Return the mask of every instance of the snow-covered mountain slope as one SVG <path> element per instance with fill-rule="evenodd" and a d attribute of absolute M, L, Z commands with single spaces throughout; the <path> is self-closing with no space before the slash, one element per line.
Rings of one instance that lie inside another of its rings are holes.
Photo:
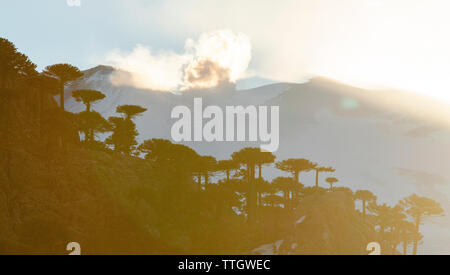
<path fill-rule="evenodd" d="M 293 157 L 308 158 L 322 165 L 335 167 L 337 171 L 335 175 L 341 180 L 340 185 L 361 189 L 370 189 L 384 202 L 393 204 L 403 197 L 416 193 L 433 198 L 440 202 L 446 211 L 447 217 L 434 219 L 426 223 L 422 230 L 425 236 L 421 253 L 450 253 L 450 189 L 449 185 L 450 173 L 448 166 L 450 162 L 450 118 L 448 106 L 417 95 L 398 91 L 374 91 L 364 90 L 321 78 L 316 78 L 305 84 L 272 84 L 254 89 L 237 91 L 233 85 L 221 87 L 205 91 L 190 91 L 180 95 L 136 89 L 131 87 L 115 87 L 108 81 L 113 69 L 109 67 L 99 66 L 86 72 L 85 77 L 68 87 L 66 105 L 69 110 L 75 112 L 83 111 L 84 107 L 69 97 L 71 90 L 82 88 L 97 89 L 106 94 L 107 98 L 92 108 L 106 116 L 115 115 L 116 106 L 124 104 L 139 104 L 149 110 L 136 121 L 140 134 L 140 140 L 152 138 L 163 138 L 170 139 L 170 130 L 173 123 L 169 115 L 175 105 L 184 105 L 192 107 L 194 96 L 202 96 L 204 105 L 273 105 L 280 106 L 280 148 L 276 153 L 278 160 Z M 255 143 L 216 143 L 196 142 L 187 144 L 202 154 L 214 155 L 219 159 L 229 158 L 231 153 L 247 146 L 260 146 Z M 314 185 L 314 173 L 303 173 L 300 180 L 306 185 Z M 266 178 L 273 178 L 281 173 L 273 168 L 268 168 L 263 171 Z M 322 186 L 327 175 L 321 175 Z"/>
<path fill-rule="evenodd" d="M 255 89 L 236 91 L 234 85 L 225 85 L 219 88 L 206 91 L 190 91 L 180 95 L 167 92 L 163 92 L 137 89 L 132 87 L 120 87 L 112 85 L 110 81 L 110 77 L 114 72 L 113 67 L 99 66 L 86 71 L 83 78 L 71 84 L 66 90 L 66 106 L 67 110 L 77 113 L 85 109 L 84 105 L 74 100 L 71 96 L 71 91 L 79 89 L 93 89 L 98 90 L 105 94 L 106 98 L 93 106 L 93 109 L 107 117 L 117 115 L 115 112 L 117 106 L 127 104 L 136 104 L 148 108 L 148 111 L 136 120 L 138 130 L 140 134 L 140 140 L 156 137 L 170 139 L 170 129 L 173 122 L 169 117 L 174 106 L 180 105 L 193 106 L 193 97 L 202 97 L 204 100 L 204 105 L 213 104 L 222 106 L 229 105 L 258 105 L 277 96 L 289 88 L 291 84 L 274 84 Z"/>

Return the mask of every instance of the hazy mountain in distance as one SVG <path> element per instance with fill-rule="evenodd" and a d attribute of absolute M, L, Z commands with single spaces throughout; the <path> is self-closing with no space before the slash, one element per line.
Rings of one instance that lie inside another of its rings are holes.
<path fill-rule="evenodd" d="M 173 108 L 178 105 L 184 105 L 189 106 L 193 105 L 193 97 L 202 97 L 204 101 L 204 105 L 213 104 L 222 106 L 229 105 L 247 105 L 251 104 L 256 105 L 261 104 L 270 99 L 277 96 L 290 87 L 290 84 L 274 84 L 254 89 L 240 91 L 236 90 L 236 86 L 231 84 L 212 89 L 185 92 L 181 95 L 165 92 L 137 89 L 133 87 L 125 86 L 115 86 L 111 84 L 110 78 L 114 71 L 113 67 L 105 66 L 98 66 L 84 72 L 84 77 L 70 85 L 66 90 L 66 109 L 74 113 L 84 111 L 84 105 L 74 100 L 71 96 L 72 91 L 78 89 L 94 89 L 103 92 L 107 97 L 92 108 L 106 117 L 117 115 L 115 112 L 117 106 L 127 104 L 136 104 L 148 108 L 148 111 L 136 120 L 141 140 L 156 137 L 170 139 L 170 128 L 174 121 L 170 119 L 170 115 Z"/>
<path fill-rule="evenodd" d="M 239 90 L 246 90 L 255 88 L 268 85 L 277 83 L 277 81 L 272 80 L 264 78 L 256 77 L 249 77 L 251 78 L 247 78 L 239 80 L 236 83 L 236 88 Z"/>
<path fill-rule="evenodd" d="M 294 157 L 304 157 L 325 166 L 333 166 L 337 171 L 334 175 L 341 180 L 338 185 L 361 189 L 370 189 L 379 197 L 381 202 L 394 203 L 400 199 L 414 193 L 430 197 L 440 202 L 446 211 L 447 217 L 432 220 L 423 227 L 424 246 L 420 249 L 422 253 L 450 253 L 450 236 L 448 232 L 450 225 L 450 170 L 447 166 L 450 162 L 450 145 L 449 108 L 445 105 L 415 94 L 398 91 L 374 91 L 357 88 L 324 78 L 315 78 L 305 84 L 278 83 L 247 90 L 237 90 L 235 85 L 228 85 L 204 91 L 191 91 L 178 95 L 172 93 L 143 90 L 130 87 L 117 87 L 110 84 L 109 77 L 114 71 L 111 67 L 99 66 L 85 72 L 84 78 L 74 83 L 67 89 L 66 106 L 69 111 L 78 112 L 84 110 L 83 105 L 68 97 L 72 90 L 82 88 L 97 89 L 106 94 L 107 98 L 92 108 L 106 116 L 115 115 L 116 106 L 124 104 L 137 104 L 147 108 L 147 112 L 136 121 L 142 140 L 152 138 L 163 138 L 170 139 L 170 130 L 174 121 L 170 118 L 171 109 L 177 105 L 186 105 L 192 107 L 194 96 L 202 96 L 204 105 L 280 105 L 280 149 L 275 153 L 279 160 Z M 259 143 L 214 143 L 199 142 L 187 144 L 202 154 L 214 155 L 219 159 L 229 158 L 231 153 L 247 146 L 259 146 Z M 301 181 L 308 186 L 314 185 L 314 172 L 301 174 Z M 264 176 L 271 179 L 281 173 L 275 169 L 266 169 Z M 320 184 L 325 187 L 326 173 L 320 177 Z"/>

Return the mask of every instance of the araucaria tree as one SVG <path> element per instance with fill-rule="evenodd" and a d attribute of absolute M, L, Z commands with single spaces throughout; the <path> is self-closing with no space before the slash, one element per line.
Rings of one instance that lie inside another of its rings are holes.
<path fill-rule="evenodd" d="M 125 154 L 130 154 L 135 148 L 137 144 L 136 138 L 138 134 L 135 123 L 134 124 L 133 119 L 147 110 L 141 106 L 133 105 L 125 105 L 117 107 L 116 112 L 123 114 L 123 117 L 110 117 L 109 120 L 112 126 L 112 130 L 113 134 L 106 140 L 106 144 L 113 145 L 115 151 Z"/>
<path fill-rule="evenodd" d="M 230 180 L 231 172 L 235 170 L 239 169 L 240 164 L 232 160 L 220 160 L 218 163 L 218 171 L 222 171 L 225 172 L 226 176 L 226 180 L 228 181 Z"/>
<path fill-rule="evenodd" d="M 84 75 L 77 67 L 67 64 L 54 64 L 56 65 L 47 66 L 44 71 L 45 75 L 53 77 L 59 80 L 60 84 L 59 92 L 60 96 L 60 106 L 63 111 L 65 110 L 65 104 L 64 106 L 65 100 L 64 95 L 65 85 L 69 82 L 76 80 Z"/>
<path fill-rule="evenodd" d="M 199 157 L 197 153 L 192 149 L 184 145 L 178 144 L 174 144 L 168 140 L 158 139 L 151 139 L 143 142 L 139 147 L 139 151 L 145 155 L 145 159 L 151 163 L 156 173 L 161 173 L 166 181 L 169 176 L 171 181 L 175 184 L 179 184 L 181 181 L 185 181 L 187 178 L 192 179 L 197 168 L 196 161 Z"/>
<path fill-rule="evenodd" d="M 98 113 L 91 110 L 91 105 L 96 102 L 105 98 L 105 95 L 99 91 L 93 90 L 77 90 L 72 92 L 72 96 L 79 102 L 83 102 L 86 107 L 86 111 L 79 114 L 81 127 L 85 135 L 85 140 L 91 142 L 94 140 L 94 131 L 104 132 L 108 130 L 109 128 L 108 122 Z"/>
<path fill-rule="evenodd" d="M 289 159 L 276 163 L 276 167 L 281 170 L 292 174 L 294 179 L 296 183 L 300 184 L 300 173 L 310 171 L 316 167 L 318 165 L 306 159 Z M 295 200 L 298 196 L 297 192 L 294 192 L 294 198 Z"/>
<path fill-rule="evenodd" d="M 91 105 L 96 102 L 105 98 L 106 96 L 102 93 L 100 91 L 94 90 L 85 89 L 83 90 L 77 90 L 72 92 L 72 96 L 79 102 L 82 102 L 86 107 L 86 111 L 89 112 L 91 111 Z"/>
<path fill-rule="evenodd" d="M 218 171 L 217 162 L 217 161 L 214 157 L 210 156 L 200 156 L 198 161 L 198 165 L 200 173 L 201 174 L 203 175 L 205 184 L 205 189 L 209 187 L 210 181 L 210 176 L 214 174 L 214 173 Z"/>
<path fill-rule="evenodd" d="M 125 154 L 130 154 L 135 146 L 137 145 L 136 137 L 139 135 L 136 129 L 136 125 L 131 120 L 127 120 L 123 118 L 119 117 L 110 117 L 108 121 L 109 121 L 112 127 L 112 135 L 106 139 L 106 143 L 113 146 L 115 151 Z"/>
<path fill-rule="evenodd" d="M 95 140 L 95 134 L 98 132 L 103 133 L 111 131 L 111 126 L 109 122 L 99 113 L 94 111 L 89 112 L 85 111 L 78 114 L 79 122 L 79 130 L 83 133 L 85 137 L 85 141 L 92 144 Z"/>
<path fill-rule="evenodd" d="M 409 214 L 413 220 L 415 226 L 416 236 L 420 231 L 420 226 L 423 222 L 424 218 L 434 216 L 439 216 L 443 215 L 444 211 L 439 203 L 429 198 L 423 197 L 414 194 L 401 201 L 401 206 L 403 206 L 407 214 Z M 418 244 L 419 238 L 415 238 L 414 241 L 413 254 L 415 255 L 417 254 Z"/>
<path fill-rule="evenodd" d="M 297 186 L 298 186 L 303 189 L 303 185 L 296 182 L 293 178 L 289 177 L 278 177 L 272 181 L 272 184 L 275 189 L 283 192 L 283 204 L 285 209 L 291 210 L 293 205 L 292 201 L 293 197 L 293 193 L 295 192 Z"/>
<path fill-rule="evenodd" d="M 319 174 L 325 172 L 330 173 L 335 172 L 335 169 L 331 167 L 323 167 L 317 166 L 312 169 L 316 172 L 316 189 L 320 188 L 319 187 Z"/>
<path fill-rule="evenodd" d="M 334 184 L 335 184 L 340 181 L 338 179 L 334 177 L 329 177 L 331 178 L 327 178 L 326 181 L 330 186 L 330 191 L 334 190 L 333 189 Z"/>
<path fill-rule="evenodd" d="M 274 154 L 267 152 L 259 151 L 259 155 L 257 159 L 256 165 L 258 166 L 258 179 L 257 198 L 257 202 L 258 208 L 262 203 L 262 190 L 260 190 L 264 185 L 264 181 L 262 175 L 262 167 L 265 165 L 270 165 L 274 162 L 276 158 Z"/>
<path fill-rule="evenodd" d="M 256 185 L 255 178 L 255 167 L 260 164 L 272 162 L 275 158 L 272 153 L 268 152 L 264 152 L 259 148 L 245 148 L 240 151 L 233 153 L 232 158 L 236 163 L 240 163 L 246 167 L 246 178 L 248 182 L 248 189 L 246 201 L 247 205 L 248 213 L 248 220 L 253 223 L 256 219 L 257 197 Z"/>
<path fill-rule="evenodd" d="M 11 133 L 10 133 L 12 122 L 12 113 L 10 101 L 15 95 L 15 84 L 21 79 L 26 79 L 37 74 L 35 70 L 36 65 L 29 60 L 27 56 L 17 51 L 15 45 L 7 39 L 0 38 L 0 110 L 1 114 L 0 123 L 0 139 L 4 139 L 5 146 L 1 150 L 6 152 L 6 169 L 7 179 L 10 180 L 11 176 L 11 149 L 9 144 L 11 140 Z"/>
<path fill-rule="evenodd" d="M 31 62 L 27 56 L 17 51 L 17 49 L 13 43 L 8 40 L 4 38 L 0 38 L 0 88 L 6 88 L 10 86 L 16 80 L 21 77 L 25 77 L 30 76 L 37 73 L 35 72 L 36 66 L 33 62 Z"/>
<path fill-rule="evenodd" d="M 356 200 L 361 200 L 362 202 L 362 209 L 363 217 L 366 217 L 366 212 L 368 204 L 368 203 L 375 202 L 376 202 L 377 198 L 371 191 L 367 190 L 357 190 L 354 196 Z"/>
<path fill-rule="evenodd" d="M 126 120 L 132 120 L 143 113 L 147 111 L 147 109 L 137 105 L 123 105 L 117 107 L 116 112 L 122 114 Z"/>
<path fill-rule="evenodd" d="M 299 176 L 301 172 L 306 172 L 310 171 L 318 165 L 306 159 L 289 159 L 276 163 L 276 167 L 281 170 L 292 174 L 294 178 L 297 183 L 301 183 L 300 182 Z"/>

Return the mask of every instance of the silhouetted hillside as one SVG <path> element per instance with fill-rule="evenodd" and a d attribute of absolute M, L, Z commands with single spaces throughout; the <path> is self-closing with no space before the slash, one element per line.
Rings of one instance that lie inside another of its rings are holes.
<path fill-rule="evenodd" d="M 0 165 L 0 252 L 10 254 L 66 254 L 66 244 L 74 241 L 82 244 L 82 254 L 182 254 L 367 254 L 366 247 L 369 242 L 378 242 L 384 254 L 417 253 L 420 245 L 438 240 L 445 243 L 446 237 L 439 234 L 446 229 L 445 223 L 429 223 L 428 217 L 442 217 L 449 206 L 445 192 L 435 186 L 446 182 L 431 172 L 445 173 L 444 155 L 449 143 L 435 144 L 437 137 L 429 133 L 424 138 L 408 135 L 408 131 L 428 122 L 389 108 L 381 108 L 374 99 L 369 101 L 361 90 L 319 78 L 304 84 L 276 84 L 247 91 L 237 91 L 231 83 L 207 90 L 188 91 L 180 95 L 112 86 L 108 76 L 116 71 L 108 67 L 99 67 L 83 72 L 69 64 L 54 64 L 37 73 L 35 65 L 6 39 L 0 39 L 1 59 L 7 61 L 0 64 Z M 163 136 L 145 138 L 150 133 L 166 131 L 171 124 L 169 112 L 173 106 L 180 104 L 191 106 L 194 96 L 203 96 L 205 104 L 278 104 L 281 108 L 281 148 L 276 154 L 263 151 L 247 143 L 219 144 L 215 143 L 175 144 Z M 402 177 L 412 176 L 416 182 L 403 184 Z M 426 238 L 421 234 L 431 228 L 433 233 Z M 416 190 L 432 198 L 415 195 Z M 55 95 L 64 104 L 57 105 Z M 148 130 L 143 136 L 141 128 Z M 437 128 L 440 133 L 447 128 Z"/>
<path fill-rule="evenodd" d="M 295 212 L 288 214 L 281 208 L 266 212 L 268 222 L 253 226 L 246 225 L 244 217 L 228 212 L 221 221 L 215 218 L 215 212 L 193 183 L 168 189 L 168 178 L 160 170 L 156 173 L 151 165 L 144 160 L 107 151 L 87 149 L 79 142 L 68 142 L 62 150 L 52 137 L 56 133 L 44 132 L 39 138 L 39 124 L 33 111 L 30 89 L 16 92 L 13 102 L 9 101 L 13 128 L 9 133 L 17 137 L 6 144 L 2 141 L 3 149 L 6 145 L 11 155 L 10 179 L 7 191 L 9 197 L 0 207 L 1 216 L 0 249 L 3 253 L 52 253 L 65 254 L 65 244 L 75 240 L 82 244 L 83 254 L 96 253 L 116 254 L 131 253 L 220 253 L 247 254 L 263 243 L 283 239 L 302 244 L 295 249 L 278 253 L 335 253 L 365 254 L 364 247 L 373 231 L 363 225 L 352 205 L 352 197 L 335 192 L 308 198 L 303 206 Z M 291 224 L 296 216 L 306 215 L 305 223 L 297 228 L 297 236 L 291 239 Z M 56 105 L 52 98 L 46 95 L 44 113 L 53 109 Z M 351 229 L 347 234 L 360 237 L 347 242 L 341 236 L 346 229 Z M 77 131 L 68 129 L 64 136 L 73 136 Z M 8 178 L 2 169 L 2 178 Z M 183 199 L 181 193 L 190 197 Z"/>

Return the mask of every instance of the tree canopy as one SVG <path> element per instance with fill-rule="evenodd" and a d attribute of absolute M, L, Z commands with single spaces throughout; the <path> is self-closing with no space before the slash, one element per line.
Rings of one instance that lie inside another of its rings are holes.
<path fill-rule="evenodd" d="M 293 174 L 297 182 L 299 182 L 299 173 L 302 172 L 306 172 L 310 171 L 316 167 L 317 165 L 309 160 L 300 158 L 302 159 L 289 159 L 281 161 L 276 164 L 276 167 L 281 170 Z"/>
<path fill-rule="evenodd" d="M 136 125 L 130 120 L 119 117 L 110 117 L 108 120 L 112 127 L 112 135 L 106 139 L 106 144 L 113 146 L 116 151 L 126 154 L 130 154 L 134 150 L 136 145 L 138 144 L 136 138 L 138 134 L 136 129 Z"/>
<path fill-rule="evenodd" d="M 17 78 L 30 76 L 36 74 L 36 65 L 30 61 L 28 57 L 22 53 L 18 52 L 18 51 L 14 44 L 8 40 L 4 38 L 0 38 L 0 88 L 4 88 L 7 87 L 8 82 L 16 80 Z"/>
<path fill-rule="evenodd" d="M 171 164 L 175 165 L 178 164 L 182 164 L 188 166 L 190 165 L 193 166 L 192 162 L 198 158 L 198 154 L 192 149 L 184 145 L 171 143 L 169 140 L 159 139 L 152 139 L 144 141 L 139 147 L 139 150 L 145 154 L 145 158 L 154 162 L 162 162 Z"/>
<path fill-rule="evenodd" d="M 437 216 L 441 215 L 444 211 L 439 203 L 431 199 L 426 197 L 422 197 L 414 194 L 402 200 L 401 205 L 405 208 L 406 212 L 412 216 L 420 221 L 422 217 L 433 216 Z"/>
<path fill-rule="evenodd" d="M 46 67 L 43 72 L 45 75 L 56 78 L 60 81 L 60 86 L 59 90 L 60 98 L 60 106 L 62 110 L 65 110 L 65 103 L 64 92 L 66 83 L 73 81 L 83 76 L 83 73 L 76 67 L 72 65 L 64 63 L 65 64 L 57 64 Z"/>
<path fill-rule="evenodd" d="M 133 119 L 137 116 L 147 111 L 147 109 L 137 105 L 123 105 L 117 107 L 116 112 L 119 113 L 124 114 L 125 118 L 130 120 Z"/>
<path fill-rule="evenodd" d="M 68 82 L 73 81 L 83 76 L 83 73 L 76 67 L 72 65 L 65 63 L 61 64 L 57 64 L 48 66 L 44 69 L 43 73 L 47 75 L 58 79 L 63 85 L 67 83 Z"/>
<path fill-rule="evenodd" d="M 86 89 L 84 90 L 77 90 L 72 92 L 72 96 L 79 102 L 84 102 L 82 103 L 86 105 L 86 110 L 89 112 L 91 109 L 91 104 L 95 102 L 104 99 L 106 96 L 101 92 L 96 90 L 92 90 Z"/>

